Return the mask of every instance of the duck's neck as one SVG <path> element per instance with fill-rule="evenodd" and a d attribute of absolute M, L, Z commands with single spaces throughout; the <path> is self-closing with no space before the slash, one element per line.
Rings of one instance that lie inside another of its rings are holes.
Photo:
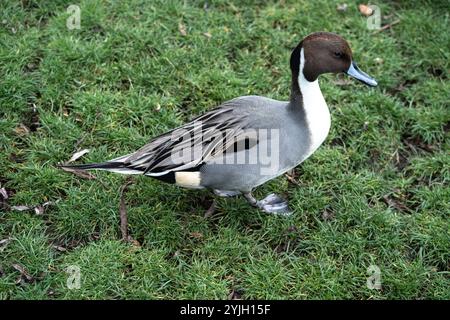
<path fill-rule="evenodd" d="M 300 63 L 298 75 L 294 75 L 292 81 L 292 87 L 290 100 L 291 108 L 298 112 L 303 113 L 310 132 L 312 147 L 314 150 L 324 141 L 329 131 L 331 122 L 329 110 L 319 86 L 318 79 L 314 81 L 308 81 L 304 75 L 303 70 L 305 62 L 303 47 L 300 53 Z"/>

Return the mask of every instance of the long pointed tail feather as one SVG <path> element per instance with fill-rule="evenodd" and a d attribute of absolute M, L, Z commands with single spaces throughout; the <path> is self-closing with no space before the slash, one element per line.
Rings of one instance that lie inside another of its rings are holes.
<path fill-rule="evenodd" d="M 86 164 L 62 165 L 58 165 L 58 167 L 79 170 L 102 170 L 119 173 L 124 174 L 140 174 L 144 173 L 140 170 L 133 169 L 125 166 L 123 162 L 115 161 L 107 161 L 109 162 L 97 163 Z"/>
<path fill-rule="evenodd" d="M 74 169 L 86 170 L 93 169 L 101 169 L 105 170 L 110 169 L 114 169 L 123 168 L 124 166 L 122 162 L 104 162 L 102 163 L 81 164 L 65 165 L 66 164 L 61 165 L 58 165 L 58 167 Z"/>

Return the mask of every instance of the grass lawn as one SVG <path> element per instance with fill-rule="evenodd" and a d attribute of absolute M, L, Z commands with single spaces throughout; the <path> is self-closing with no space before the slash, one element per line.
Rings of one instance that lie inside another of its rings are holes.
<path fill-rule="evenodd" d="M 206 1 L 129 1 L 1 0 L 0 11 L 0 182 L 9 199 L 0 194 L 0 299 L 174 299 L 225 299 L 229 297 L 249 299 L 450 299 L 450 155 L 449 61 L 450 43 L 448 4 L 444 1 L 380 1 L 382 25 L 401 20 L 381 33 L 368 29 L 355 1 L 347 1 L 348 10 L 339 13 L 336 1 Z M 135 175 L 125 195 L 130 234 L 140 245 L 122 242 L 119 221 L 120 190 L 127 176 L 94 171 L 95 179 L 86 179 L 57 169 L 55 165 L 68 160 L 76 150 L 91 149 L 77 163 L 103 161 L 136 150 L 154 136 L 169 130 L 229 99 L 250 93 L 285 100 L 289 97 L 290 83 L 289 55 L 291 51 L 305 35 L 319 30 L 336 32 L 349 40 L 360 67 L 379 81 L 378 88 L 369 88 L 343 76 L 327 75 L 320 78 L 321 87 L 332 114 L 332 129 L 323 146 L 295 171 L 295 184 L 283 176 L 255 190 L 258 198 L 274 191 L 288 198 L 295 213 L 289 218 L 268 215 L 251 208 L 242 198 L 218 200 L 217 212 L 207 220 L 203 216 L 212 199 L 208 191 L 191 191 Z M 69 30 L 66 25 L 68 5 L 77 3 L 81 10 L 81 29 Z M 80 288 L 70 289 L 66 286 L 68 265 L 80 268 Z M 379 267 L 382 289 L 368 289 L 369 266 Z M 12 206 L 41 206 L 50 200 L 53 204 L 26 211 L 13 210 Z"/>

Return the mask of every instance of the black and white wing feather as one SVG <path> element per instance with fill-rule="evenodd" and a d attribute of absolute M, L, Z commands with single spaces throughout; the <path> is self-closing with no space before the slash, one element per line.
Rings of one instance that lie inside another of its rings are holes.
<path fill-rule="evenodd" d="M 64 166 L 77 169 L 94 169 L 105 170 L 125 174 L 143 174 L 157 178 L 172 174 L 181 171 L 195 171 L 204 163 L 222 154 L 235 144 L 244 131 L 248 124 L 246 114 L 241 112 L 238 117 L 233 111 L 235 104 L 235 100 L 231 100 L 186 124 L 154 138 L 136 152 L 102 163 L 98 163 L 82 165 Z"/>

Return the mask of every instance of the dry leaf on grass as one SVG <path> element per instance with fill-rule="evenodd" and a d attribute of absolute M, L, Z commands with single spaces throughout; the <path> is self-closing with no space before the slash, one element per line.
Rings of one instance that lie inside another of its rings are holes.
<path fill-rule="evenodd" d="M 4 252 L 3 251 L 11 241 L 13 239 L 11 238 L 8 238 L 0 240 L 0 252 Z"/>
<path fill-rule="evenodd" d="M 191 231 L 190 236 L 196 239 L 201 239 L 203 238 L 203 234 L 199 232 L 192 232 Z"/>
<path fill-rule="evenodd" d="M 8 198 L 8 194 L 5 188 L 0 188 L 0 194 L 3 198 L 3 199 L 7 200 Z"/>
<path fill-rule="evenodd" d="M 20 272 L 21 276 L 16 282 L 16 283 L 20 283 L 23 278 L 27 281 L 30 282 L 34 281 L 34 279 L 22 265 L 18 264 L 13 264 L 12 267 L 16 270 Z"/>
<path fill-rule="evenodd" d="M 372 15 L 373 13 L 373 9 L 369 6 L 364 4 L 360 4 L 358 7 L 361 14 L 362 14 L 367 17 Z"/>
<path fill-rule="evenodd" d="M 31 209 L 33 207 L 29 207 L 24 205 L 19 205 L 17 206 L 12 206 L 11 209 L 17 211 L 26 211 Z"/>
<path fill-rule="evenodd" d="M 30 133 L 30 129 L 26 126 L 23 124 L 19 124 L 19 126 L 18 126 L 13 130 L 19 135 L 25 135 Z"/>
<path fill-rule="evenodd" d="M 128 242 L 130 243 L 135 247 L 141 247 L 141 243 L 140 245 L 139 241 L 136 240 L 130 237 L 129 236 Z"/>
<path fill-rule="evenodd" d="M 46 207 L 50 205 L 54 205 L 56 204 L 61 200 L 59 199 L 57 200 L 53 202 L 54 201 L 48 201 L 46 202 L 41 206 Z"/>
<path fill-rule="evenodd" d="M 35 207 L 34 210 L 36 215 L 41 215 L 43 214 L 45 209 L 44 210 L 44 206 L 39 205 Z"/>
<path fill-rule="evenodd" d="M 8 238 L 0 240 L 0 247 L 2 246 L 6 246 L 11 240 L 11 238 Z"/>
<path fill-rule="evenodd" d="M 52 247 L 56 250 L 60 252 L 64 252 L 68 250 L 67 249 L 61 246 L 57 245 L 52 245 Z"/>
<path fill-rule="evenodd" d="M 89 151 L 90 153 L 90 149 L 84 149 L 82 150 L 77 152 L 73 154 L 71 158 L 66 162 L 69 163 L 70 163 L 75 161 L 80 158 L 84 155 L 88 153 Z"/>
<path fill-rule="evenodd" d="M 179 31 L 182 36 L 186 36 L 187 34 L 186 27 L 181 21 L 178 26 Z"/>
<path fill-rule="evenodd" d="M 58 200 L 54 202 L 52 201 L 48 201 L 42 204 L 43 205 L 32 206 L 20 205 L 11 207 L 11 210 L 18 211 L 23 211 L 34 210 L 35 214 L 38 215 L 42 215 L 44 212 L 46 207 L 50 205 L 53 205 L 59 202 L 59 198 Z"/>
<path fill-rule="evenodd" d="M 208 38 L 208 39 L 212 37 L 211 33 L 207 32 L 203 33 L 204 36 Z"/>

